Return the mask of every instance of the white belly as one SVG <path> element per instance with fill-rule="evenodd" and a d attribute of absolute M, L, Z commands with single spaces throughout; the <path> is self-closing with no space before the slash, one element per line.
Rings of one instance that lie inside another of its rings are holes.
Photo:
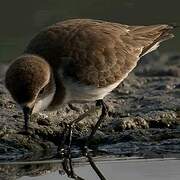
<path fill-rule="evenodd" d="M 106 87 L 100 88 L 98 88 L 94 86 L 88 86 L 78 82 L 75 82 L 71 79 L 69 79 L 63 80 L 64 87 L 65 85 L 66 93 L 65 102 L 84 102 L 95 101 L 99 99 L 103 99 L 103 98 L 120 84 L 120 82 L 124 80 L 124 78 L 126 78 L 128 74 L 126 74 L 123 78 L 115 83 L 110 85 Z"/>
<path fill-rule="evenodd" d="M 96 86 L 92 86 L 86 85 L 80 82 L 75 81 L 69 77 L 66 76 L 65 78 L 63 75 L 63 69 L 59 69 L 58 73 L 61 80 L 65 88 L 65 96 L 64 103 L 73 102 L 82 102 L 95 101 L 103 98 L 120 84 L 128 75 L 134 68 L 136 65 L 139 58 L 139 56 L 138 55 L 137 59 L 129 70 L 116 82 L 115 83 L 102 88 L 97 88 Z"/>

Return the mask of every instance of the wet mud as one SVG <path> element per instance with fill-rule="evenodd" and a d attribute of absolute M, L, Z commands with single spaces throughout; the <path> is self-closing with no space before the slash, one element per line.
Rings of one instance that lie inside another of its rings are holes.
<path fill-rule="evenodd" d="M 160 155 L 161 157 L 171 156 L 180 152 L 180 67 L 180 54 L 171 53 L 161 54 L 156 52 L 143 58 L 135 69 L 131 72 L 126 80 L 122 83 L 110 94 L 104 99 L 109 107 L 109 115 L 104 121 L 91 142 L 90 147 L 97 150 L 102 153 L 109 154 L 113 154 L 121 156 L 132 156 L 155 157 Z M 31 160 L 52 158 L 56 153 L 56 149 L 59 141 L 61 141 L 60 135 L 63 131 L 63 121 L 69 122 L 76 118 L 80 115 L 92 107 L 95 103 L 79 104 L 72 104 L 72 106 L 62 106 L 59 110 L 52 112 L 45 112 L 33 115 L 30 124 L 30 135 L 25 135 L 21 133 L 24 124 L 22 112 L 14 102 L 5 88 L 3 82 L 4 75 L 7 65 L 2 64 L 0 68 L 1 73 L 0 82 L 0 161 Z M 92 127 L 96 122 L 101 110 L 99 109 L 94 113 L 87 117 L 82 121 L 76 124 L 73 133 L 73 146 L 75 150 L 82 141 L 87 137 L 90 132 Z"/>

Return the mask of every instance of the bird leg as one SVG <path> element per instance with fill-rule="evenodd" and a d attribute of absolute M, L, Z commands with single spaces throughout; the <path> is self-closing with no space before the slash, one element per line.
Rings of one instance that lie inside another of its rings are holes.
<path fill-rule="evenodd" d="M 96 107 L 101 106 L 102 108 L 102 112 L 97 122 L 93 128 L 90 135 L 88 137 L 84 145 L 83 144 L 83 148 L 82 148 L 84 153 L 87 154 L 85 153 L 88 149 L 88 145 L 89 147 L 90 142 L 98 129 L 100 125 L 103 121 L 106 116 L 107 116 L 108 112 L 108 107 L 104 102 L 103 100 L 97 100 L 96 103 Z"/>
<path fill-rule="evenodd" d="M 93 113 L 97 110 L 97 107 L 101 106 L 102 108 L 102 112 L 97 122 L 92 130 L 92 131 L 89 137 L 88 138 L 87 142 L 91 140 L 95 134 L 100 125 L 106 116 L 107 116 L 108 112 L 108 107 L 104 102 L 103 100 L 97 100 L 96 103 L 96 107 L 93 107 L 88 111 L 81 115 L 76 119 L 69 123 L 71 124 L 68 125 L 75 126 L 73 125 L 79 122 L 89 115 Z"/>
<path fill-rule="evenodd" d="M 86 117 L 90 112 L 89 111 L 81 115 L 76 119 L 68 124 L 67 123 L 63 123 L 65 124 L 65 127 L 61 137 L 60 136 L 61 142 L 58 146 L 58 156 L 59 154 L 62 159 L 63 157 L 63 160 L 62 165 L 64 170 L 68 177 L 75 178 L 73 179 L 83 180 L 82 178 L 76 175 L 73 169 L 71 153 L 72 134 L 73 132 L 74 124 L 80 121 Z M 66 149 L 65 145 L 67 140 L 68 140 L 68 146 Z M 68 136 L 67 134 L 68 131 Z"/>
<path fill-rule="evenodd" d="M 61 136 L 60 135 L 60 140 L 61 140 L 59 145 L 58 146 L 58 150 L 57 148 L 58 154 L 60 151 L 60 154 L 64 152 L 65 148 L 64 150 L 64 147 L 68 138 L 68 147 L 69 148 L 71 147 L 72 137 L 72 131 L 74 127 L 74 125 L 82 120 L 86 117 L 90 115 L 96 111 L 97 107 L 94 107 L 94 105 L 91 109 L 81 115 L 76 119 L 72 121 L 69 123 L 64 122 L 63 124 L 65 125 L 64 131 L 63 132 Z M 68 137 L 67 136 L 67 130 L 68 132 Z"/>
<path fill-rule="evenodd" d="M 91 133 L 87 139 L 87 141 L 86 141 L 84 146 L 88 146 L 90 142 L 91 138 L 92 139 L 100 125 L 106 116 L 107 116 L 108 112 L 108 108 L 106 104 L 105 104 L 103 100 L 97 100 L 96 103 L 96 107 L 91 108 L 90 110 L 81 115 L 76 119 L 69 123 L 69 132 L 70 130 L 68 138 L 69 140 L 69 148 L 71 147 L 72 137 L 72 129 L 76 123 L 80 122 L 82 120 L 89 115 L 96 111 L 97 107 L 101 106 L 102 108 L 102 112 L 97 122 L 91 132 Z"/>
<path fill-rule="evenodd" d="M 73 129 L 73 124 L 66 124 L 65 122 L 65 127 L 61 137 L 62 139 L 61 143 L 58 147 L 58 151 L 60 154 L 61 158 L 63 158 L 62 165 L 64 170 L 68 177 L 78 180 L 84 180 L 84 179 L 75 174 L 72 163 L 71 150 L 72 135 Z M 67 137 L 68 141 L 68 145 L 67 149 L 63 148 L 63 145 L 64 147 L 66 140 L 66 136 L 68 130 L 68 136 L 67 134 L 68 138 Z"/>
<path fill-rule="evenodd" d="M 71 152 L 68 153 L 70 154 L 66 154 L 63 159 L 62 164 L 63 169 L 67 175 L 67 176 L 76 180 L 85 180 L 79 176 L 76 174 L 75 174 L 72 163 Z"/>
<path fill-rule="evenodd" d="M 90 140 L 92 139 L 100 125 L 103 121 L 107 115 L 108 113 L 108 107 L 104 102 L 103 100 L 97 100 L 96 103 L 97 108 L 99 106 L 103 107 L 102 108 L 102 112 L 97 122 L 92 130 L 90 135 L 87 140 L 86 145 L 89 145 Z"/>
<path fill-rule="evenodd" d="M 60 152 L 61 157 L 64 157 L 64 159 L 62 163 L 64 171 L 65 171 L 69 178 L 70 177 L 79 180 L 83 180 L 82 178 L 76 175 L 73 169 L 71 153 L 71 146 L 73 129 L 75 124 L 79 122 L 92 113 L 96 111 L 97 107 L 101 106 L 102 108 L 102 112 L 96 124 L 92 130 L 91 134 L 88 136 L 87 140 L 84 145 L 82 149 L 83 154 L 88 160 L 91 166 L 97 174 L 101 180 L 105 180 L 105 178 L 101 172 L 99 170 L 95 164 L 92 157 L 89 155 L 88 148 L 89 144 L 91 140 L 95 134 L 100 125 L 106 116 L 108 112 L 108 108 L 106 104 L 102 101 L 104 100 L 97 100 L 96 103 L 96 107 L 91 108 L 90 110 L 79 116 L 79 117 L 68 124 L 65 123 L 65 127 L 62 138 L 61 143 L 58 147 L 58 152 Z M 67 137 L 68 141 L 68 146 L 66 151 L 65 148 L 61 148 L 65 145 L 66 139 Z M 66 136 L 67 132 L 67 128 L 68 130 L 68 137 Z"/>
<path fill-rule="evenodd" d="M 79 122 L 89 115 L 95 112 L 97 108 L 97 107 L 101 106 L 102 108 L 102 112 L 97 122 L 92 130 L 91 134 L 89 136 L 83 146 L 83 151 L 87 149 L 91 140 L 95 134 L 100 125 L 106 116 L 108 112 L 108 108 L 106 104 L 105 104 L 103 100 L 97 100 L 96 103 L 96 107 L 93 107 L 88 111 L 81 115 L 76 119 L 70 122 L 69 124 L 65 123 L 65 128 L 62 134 L 61 138 L 61 142 L 58 147 L 58 154 L 60 151 L 60 155 L 62 155 L 63 156 L 65 149 L 64 147 L 67 139 L 68 139 L 68 147 L 67 152 L 69 152 L 71 148 L 72 136 L 72 132 L 75 124 Z M 68 130 L 68 138 L 67 135 L 67 128 Z"/>
<path fill-rule="evenodd" d="M 72 161 L 71 153 L 71 149 L 69 147 L 69 153 L 68 151 L 65 155 L 64 153 L 64 157 L 62 162 L 62 166 L 64 171 L 67 175 L 67 176 L 76 180 L 86 180 L 76 174 L 74 171 Z M 95 163 L 93 159 L 88 152 L 88 148 L 84 153 L 84 155 L 88 160 L 88 161 L 90 164 L 92 168 L 96 173 L 100 179 L 101 180 L 106 180 L 106 179 L 99 169 L 98 168 Z"/>
<path fill-rule="evenodd" d="M 67 175 L 67 176 L 76 180 L 86 180 L 76 174 L 75 173 L 73 169 L 71 156 L 66 157 L 68 156 L 64 157 L 63 161 L 62 162 L 62 166 L 64 171 Z M 90 165 L 92 168 L 96 173 L 100 179 L 101 180 L 106 180 L 106 179 L 99 169 L 98 168 L 95 163 L 93 159 L 89 154 L 88 152 L 85 156 L 87 157 L 88 161 L 90 164 Z"/>
<path fill-rule="evenodd" d="M 64 123 L 64 129 L 59 138 L 61 141 L 59 141 L 58 147 L 57 150 L 59 156 L 60 154 L 60 157 L 64 157 L 65 151 L 65 146 L 67 134 L 68 124 L 64 122 L 63 125 Z"/>
<path fill-rule="evenodd" d="M 100 179 L 101 180 L 106 180 L 106 179 L 99 169 L 98 168 L 95 163 L 93 159 L 90 155 L 85 156 L 87 157 L 90 164 L 93 169 L 96 173 Z"/>
<path fill-rule="evenodd" d="M 93 156 L 90 156 L 88 147 L 90 143 L 91 140 L 95 134 L 100 125 L 106 116 L 107 116 L 108 112 L 108 108 L 106 104 L 105 104 L 103 100 L 97 100 L 96 102 L 96 106 L 101 106 L 102 108 L 102 112 L 97 122 L 92 130 L 91 134 L 88 136 L 87 140 L 84 145 L 82 149 L 83 154 L 88 160 L 91 166 L 101 180 L 106 180 L 106 179 L 102 173 L 100 171 L 94 162 L 93 158 L 91 157 Z"/>
<path fill-rule="evenodd" d="M 95 163 L 92 157 L 92 155 L 91 157 L 86 149 L 86 153 L 85 156 L 87 157 L 88 161 L 93 169 L 101 180 L 106 180 L 106 179 L 99 169 L 98 168 Z"/>

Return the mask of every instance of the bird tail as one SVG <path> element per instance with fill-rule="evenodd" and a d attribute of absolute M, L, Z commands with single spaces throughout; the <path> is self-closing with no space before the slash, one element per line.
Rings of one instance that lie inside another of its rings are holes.
<path fill-rule="evenodd" d="M 165 41 L 174 37 L 174 34 L 172 32 L 173 29 L 178 27 L 180 26 L 168 25 L 156 25 L 158 26 L 154 26 L 154 29 L 152 25 L 152 28 L 153 28 L 151 32 L 150 31 L 151 41 L 144 47 L 140 56 L 141 57 L 150 52 L 156 49 L 157 49 L 157 48 L 161 42 Z M 152 34 L 154 34 L 154 38 L 152 38 Z M 146 26 L 150 28 L 151 28 L 151 26 Z M 147 38 L 148 40 L 148 37 Z"/>
<path fill-rule="evenodd" d="M 174 28 L 174 29 L 179 28 L 180 28 L 180 24 L 179 26 L 177 23 L 172 23 L 168 25 Z"/>

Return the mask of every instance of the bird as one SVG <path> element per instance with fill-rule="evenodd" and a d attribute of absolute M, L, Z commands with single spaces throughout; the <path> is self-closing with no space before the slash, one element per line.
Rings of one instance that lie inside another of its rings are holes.
<path fill-rule="evenodd" d="M 97 123 L 92 131 L 91 136 L 92 137 L 107 113 L 108 109 L 106 104 L 103 99 L 125 79 L 128 75 L 136 66 L 139 60 L 145 55 L 158 48 L 159 44 L 163 41 L 170 39 L 174 36 L 172 32 L 174 26 L 165 24 L 139 26 L 133 25 L 125 25 L 120 23 L 89 19 L 70 19 L 62 21 L 56 23 L 43 29 L 35 35 L 20 56 L 13 60 L 6 73 L 5 84 L 12 97 L 23 110 L 25 123 L 25 130 L 27 130 L 29 120 L 32 114 L 40 112 L 44 110 L 55 110 L 69 103 L 75 103 L 96 102 L 96 105 L 102 107 L 102 112 Z"/>

